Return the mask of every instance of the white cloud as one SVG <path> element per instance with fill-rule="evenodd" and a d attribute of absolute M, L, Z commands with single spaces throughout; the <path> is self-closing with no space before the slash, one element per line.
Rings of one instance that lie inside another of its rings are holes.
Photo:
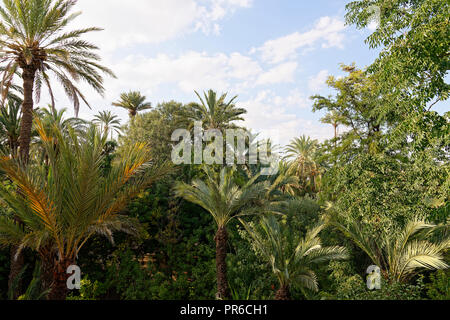
<path fill-rule="evenodd" d="M 258 62 L 250 57 L 237 52 L 229 54 L 222 53 L 210 54 L 204 52 L 190 51 L 177 56 L 171 56 L 164 54 L 160 54 L 154 57 L 149 57 L 142 55 L 129 55 L 124 59 L 110 64 L 120 80 L 114 81 L 114 91 L 118 90 L 122 91 L 126 88 L 147 88 L 147 90 L 155 90 L 162 85 L 175 85 L 185 93 L 190 93 L 194 90 L 202 90 L 212 88 L 222 91 L 231 91 L 241 94 L 243 90 L 263 85 L 293 82 L 298 65 L 296 62 L 287 62 L 265 71 Z"/>
<path fill-rule="evenodd" d="M 273 97 L 273 101 L 276 106 L 280 106 L 295 109 L 293 110 L 304 109 L 308 108 L 311 106 L 311 102 L 309 98 L 299 90 L 298 89 L 294 89 L 289 92 L 289 95 L 285 96 L 286 97 L 278 96 Z"/>
<path fill-rule="evenodd" d="M 131 55 L 120 61 L 114 64 L 114 69 L 119 78 L 121 90 L 125 87 L 130 87 L 154 89 L 161 85 L 175 85 L 183 91 L 189 93 L 195 90 L 200 90 L 212 88 L 216 88 L 220 91 L 227 91 L 234 85 L 248 86 L 253 83 L 263 71 L 258 62 L 250 58 L 239 53 L 233 53 L 229 55 L 223 53 L 209 54 L 202 52 L 190 51 L 178 56 L 172 56 L 161 54 L 154 57 L 148 57 L 140 55 Z"/>
<path fill-rule="evenodd" d="M 328 70 L 321 70 L 317 75 L 310 78 L 309 81 L 308 86 L 310 91 L 316 93 L 322 89 L 325 86 L 326 82 L 330 75 Z"/>
<path fill-rule="evenodd" d="M 295 73 L 299 64 L 295 62 L 288 62 L 279 65 L 275 67 L 260 75 L 260 76 L 256 83 L 258 85 L 262 85 L 280 83 L 293 82 Z"/>
<path fill-rule="evenodd" d="M 295 58 L 299 48 L 311 49 L 316 44 L 320 42 L 323 48 L 338 47 L 342 49 L 343 45 L 345 25 L 341 19 L 326 16 L 319 19 L 312 30 L 302 33 L 296 32 L 283 37 L 265 42 L 263 46 L 252 51 L 260 52 L 263 60 L 272 63 L 279 63 L 286 60 Z"/>
<path fill-rule="evenodd" d="M 120 92 L 131 90 L 139 90 L 150 97 L 164 88 L 173 88 L 194 98 L 193 91 L 207 90 L 211 88 L 220 92 L 229 92 L 233 95 L 245 95 L 257 86 L 271 84 L 293 82 L 298 63 L 292 62 L 285 63 L 266 71 L 262 67 L 259 62 L 238 52 L 227 54 L 223 53 L 209 54 L 205 52 L 189 51 L 179 55 L 160 54 L 152 57 L 137 54 L 129 55 L 123 59 L 118 60 L 107 57 L 104 64 L 112 67 L 118 79 L 105 78 L 106 96 L 103 98 L 96 94 L 85 83 L 80 85 L 81 91 L 86 93 L 89 101 L 96 110 L 105 108 L 110 109 L 110 105 L 117 97 Z M 282 97 L 270 92 L 270 103 L 277 107 L 290 108 L 288 107 L 303 108 L 308 105 L 307 98 L 298 91 L 294 90 L 288 96 Z M 56 86 L 55 94 L 59 107 L 69 106 L 60 86 Z M 83 107 L 80 116 L 86 116 L 89 111 Z M 49 101 L 47 94 L 44 93 L 42 101 Z M 122 110 L 115 110 L 116 114 Z"/>
<path fill-rule="evenodd" d="M 294 138 L 304 134 L 316 139 L 323 141 L 332 137 L 332 130 L 328 126 L 322 125 L 315 121 L 303 119 L 292 111 L 285 107 L 279 106 L 274 107 L 274 99 L 271 91 L 261 91 L 252 99 L 238 103 L 239 106 L 246 108 L 248 112 L 244 125 L 252 129 L 254 133 L 260 133 L 260 138 L 269 138 L 277 144 L 282 145 L 286 145 Z M 287 101 L 290 97 L 282 97 L 281 100 Z"/>
<path fill-rule="evenodd" d="M 75 20 L 74 24 L 79 27 L 85 27 L 94 25 L 106 29 L 88 37 L 105 50 L 113 50 L 117 48 L 135 44 L 152 43 L 158 43 L 169 40 L 181 35 L 190 33 L 200 30 L 207 34 L 212 33 L 216 34 L 220 32 L 220 26 L 219 22 L 239 8 L 251 7 L 252 0 L 140 0 L 126 0 L 126 6 L 122 0 L 79 0 L 75 10 L 83 11 L 82 15 Z"/>
<path fill-rule="evenodd" d="M 278 140 L 284 145 L 294 137 L 304 134 L 323 140 L 332 136 L 330 129 L 315 122 L 300 118 L 297 114 L 300 109 L 309 108 L 311 103 L 303 92 L 297 89 L 289 91 L 284 95 L 268 90 L 259 92 L 251 99 L 247 99 L 249 91 L 254 94 L 258 86 L 295 82 L 299 63 L 288 59 L 295 57 L 299 48 L 310 49 L 317 45 L 328 47 L 342 45 L 344 28 L 340 20 L 325 17 L 319 20 L 311 31 L 303 33 L 295 33 L 286 37 L 266 42 L 262 47 L 254 50 L 262 56 L 248 55 L 239 52 L 229 53 L 211 53 L 195 51 L 186 51 L 179 54 L 141 54 L 135 53 L 128 55 L 117 49 L 134 44 L 163 42 L 195 31 L 220 33 L 220 22 L 238 9 L 248 7 L 253 3 L 249 0 L 128 0 L 126 7 L 120 0 L 79 0 L 78 7 L 85 12 L 79 19 L 79 26 L 99 26 L 107 29 L 96 35 L 95 43 L 110 50 L 103 63 L 113 69 L 119 79 L 105 79 L 106 95 L 103 99 L 97 95 L 86 85 L 81 85 L 81 91 L 86 93 L 89 101 L 95 109 L 91 112 L 83 106 L 79 115 L 88 119 L 99 110 L 112 109 L 111 102 L 117 99 L 119 93 L 132 89 L 141 91 L 155 104 L 153 97 L 158 95 L 161 87 L 173 89 L 174 95 L 165 98 L 180 99 L 186 93 L 194 99 L 193 90 L 203 91 L 211 88 L 220 92 L 228 92 L 232 95 L 244 95 L 246 101 L 238 104 L 249 109 L 245 125 Z M 310 80 L 310 89 L 319 86 L 323 81 L 326 69 Z M 59 87 L 56 93 L 59 108 L 70 106 Z M 114 108 L 114 112 L 126 120 L 128 116 L 125 111 Z M 126 56 L 119 60 L 117 56 Z M 262 62 L 270 62 L 269 66 Z"/>
<path fill-rule="evenodd" d="M 235 78 L 243 80 L 246 79 L 251 79 L 258 75 L 262 72 L 262 69 L 258 62 L 255 61 L 249 57 L 243 55 L 239 53 L 234 53 L 229 56 L 228 63 L 231 68 L 231 75 Z"/>

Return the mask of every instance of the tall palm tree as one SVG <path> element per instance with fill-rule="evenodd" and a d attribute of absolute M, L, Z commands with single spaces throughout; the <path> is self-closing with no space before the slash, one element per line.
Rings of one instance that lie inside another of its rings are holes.
<path fill-rule="evenodd" d="M 317 278 L 313 270 L 314 265 L 332 260 L 342 260 L 348 258 L 347 250 L 343 247 L 322 247 L 320 239 L 318 235 L 324 228 L 323 224 L 320 225 L 307 232 L 304 238 L 296 237 L 292 237 L 292 230 L 282 227 L 274 215 L 267 217 L 262 217 L 257 225 L 247 223 L 241 220 L 241 222 L 250 236 L 253 247 L 256 251 L 265 261 L 271 265 L 273 271 L 279 282 L 279 288 L 274 299 L 279 300 L 290 300 L 290 291 L 292 287 L 305 288 L 318 292 L 318 285 Z"/>
<path fill-rule="evenodd" d="M 36 119 L 36 126 L 50 160 L 48 167 L 43 165 L 33 168 L 21 166 L 20 162 L 8 157 L 0 157 L 0 168 L 10 180 L 16 184 L 22 197 L 5 187 L 0 186 L 0 195 L 24 223 L 23 229 L 5 216 L 0 219 L 0 245 L 17 245 L 20 249 L 29 248 L 37 252 L 46 266 L 52 266 L 51 270 L 43 270 L 53 276 L 49 299 L 65 299 L 67 291 L 66 283 L 68 266 L 76 264 L 77 257 L 81 249 L 94 234 L 101 234 L 113 241 L 113 232 L 118 230 L 134 234 L 138 231 L 137 221 L 121 215 L 129 200 L 162 174 L 167 173 L 167 169 L 163 168 L 156 173 L 149 167 L 150 155 L 147 145 L 139 144 L 130 146 L 125 154 L 114 162 L 107 174 L 102 170 L 104 149 L 107 139 L 94 126 L 90 127 L 85 135 L 86 141 L 82 142 L 72 129 L 67 137 L 56 125 L 49 132 L 40 121 Z M 54 139 L 58 140 L 57 149 L 54 143 Z"/>
<path fill-rule="evenodd" d="M 202 121 L 206 130 L 213 129 L 224 130 L 230 128 L 238 128 L 232 123 L 235 121 L 240 121 L 245 120 L 241 117 L 248 112 L 245 109 L 236 107 L 235 102 L 237 96 L 233 97 L 230 101 L 226 102 L 227 95 L 226 93 L 219 97 L 217 95 L 213 90 L 209 90 L 208 93 L 204 92 L 204 98 L 202 98 L 198 92 L 195 92 L 200 101 L 200 104 L 196 103 L 189 104 L 188 118 L 192 121 Z"/>
<path fill-rule="evenodd" d="M 313 140 L 309 137 L 304 136 L 294 139 L 285 149 L 286 155 L 284 159 L 288 161 L 289 168 L 288 172 L 298 177 L 302 192 L 316 192 L 320 191 L 321 177 L 321 173 L 319 168 L 314 159 L 319 145 L 318 140 Z"/>
<path fill-rule="evenodd" d="M 94 118 L 93 123 L 98 125 L 100 126 L 102 131 L 107 135 L 107 134 L 111 133 L 111 138 L 114 132 L 118 134 L 120 134 L 121 122 L 119 118 L 110 111 L 102 111 L 95 115 Z"/>
<path fill-rule="evenodd" d="M 448 226 L 438 226 L 427 223 L 420 219 L 414 219 L 408 222 L 405 227 L 401 230 L 380 235 L 369 228 L 364 228 L 359 221 L 355 220 L 348 221 L 344 216 L 334 213 L 329 216 L 329 222 L 341 231 L 369 256 L 373 263 L 380 267 L 383 275 L 386 279 L 392 282 L 407 282 L 415 275 L 424 270 L 433 270 L 446 269 L 449 267 L 445 261 L 444 255 L 450 248 L 450 239 L 446 232 L 436 233 L 440 229 L 448 229 Z M 438 236 L 432 237 L 437 234 Z"/>
<path fill-rule="evenodd" d="M 338 112 L 334 110 L 329 113 L 323 118 L 321 120 L 322 123 L 332 125 L 334 129 L 334 134 L 335 148 L 337 147 L 338 129 L 339 126 L 346 123 L 346 118 L 338 113 Z"/>
<path fill-rule="evenodd" d="M 208 167 L 204 167 L 206 175 L 206 182 L 199 179 L 194 180 L 191 185 L 179 182 L 175 188 L 176 195 L 202 207 L 212 215 L 217 226 L 217 230 L 215 238 L 216 246 L 217 290 L 217 299 L 224 299 L 229 297 L 229 291 L 227 277 L 227 268 L 226 264 L 228 233 L 227 226 L 232 220 L 238 217 L 260 213 L 269 209 L 262 206 L 264 196 L 268 188 L 268 184 L 264 182 L 255 183 L 257 176 L 249 180 L 245 185 L 241 187 L 236 183 L 235 176 L 236 169 L 226 167 L 222 169 L 219 175 Z"/>
<path fill-rule="evenodd" d="M 2 74 L 1 91 L 3 101 L 9 94 L 9 89 L 14 87 L 14 78 L 19 75 L 23 82 L 23 99 L 19 141 L 19 156 L 24 164 L 28 163 L 33 122 L 34 93 L 37 103 L 40 98 L 41 90 L 43 85 L 47 87 L 54 106 L 53 92 L 50 79 L 50 74 L 54 76 L 63 87 L 66 94 L 73 103 L 76 113 L 78 112 L 81 100 L 88 104 L 84 96 L 74 83 L 82 79 L 102 95 L 104 91 L 102 73 L 114 76 L 113 72 L 99 64 L 100 58 L 93 50 L 99 49 L 94 45 L 79 38 L 88 32 L 101 30 L 97 28 L 88 28 L 70 31 L 66 31 L 66 26 L 81 13 L 70 13 L 77 1 L 73 0 L 3 0 L 3 4 L 0 8 L 0 70 Z M 14 279 L 22 268 L 20 259 L 11 259 L 11 268 L 10 279 Z"/>
<path fill-rule="evenodd" d="M 107 68 L 99 64 L 100 58 L 94 51 L 98 49 L 96 46 L 79 38 L 84 34 L 102 29 L 93 27 L 70 31 L 66 30 L 67 25 L 82 13 L 70 13 L 77 1 L 73 0 L 3 0 L 3 5 L 0 9 L 0 61 L 4 68 L 2 80 L 3 99 L 7 93 L 15 75 L 20 71 L 23 82 L 23 91 L 24 99 L 22 109 L 22 114 L 20 138 L 20 157 L 25 164 L 28 160 L 33 118 L 33 92 L 38 102 L 42 86 L 46 86 L 52 99 L 52 105 L 54 105 L 53 92 L 50 80 L 50 75 L 54 76 L 62 86 L 67 96 L 73 103 L 76 114 L 78 114 L 80 100 L 89 105 L 85 97 L 74 83 L 81 80 L 87 83 L 98 93 L 103 94 L 104 90 L 102 73 L 113 76 L 113 72 Z"/>
<path fill-rule="evenodd" d="M 131 91 L 127 93 L 122 93 L 120 96 L 120 100 L 111 104 L 114 106 L 119 107 L 127 110 L 131 119 L 133 119 L 139 112 L 153 108 L 151 102 L 146 102 L 146 97 L 142 95 L 139 91 Z"/>

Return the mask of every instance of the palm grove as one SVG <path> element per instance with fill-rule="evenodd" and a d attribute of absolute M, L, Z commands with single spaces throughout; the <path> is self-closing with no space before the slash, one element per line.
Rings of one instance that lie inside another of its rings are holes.
<path fill-rule="evenodd" d="M 449 3 L 443 0 L 360 0 L 347 4 L 347 23 L 364 29 L 371 21 L 369 10 L 374 4 L 381 8 L 381 24 L 367 40 L 369 47 L 381 49 L 381 55 L 368 67 L 363 69 L 353 64 L 341 65 L 346 77 L 329 77 L 327 84 L 336 91 L 335 96 L 312 96 L 313 111 L 326 113 L 322 122 L 333 127 L 334 137 L 323 144 L 306 136 L 294 138 L 289 146 L 282 148 L 265 141 L 274 153 L 278 148 L 284 156 L 279 160 L 277 174 L 270 176 L 260 175 L 262 164 L 246 163 L 232 166 L 176 165 L 171 164 L 172 134 L 178 128 L 192 128 L 195 121 L 202 122 L 204 130 L 239 128 L 247 110 L 236 106 L 236 98 L 212 90 L 196 96 L 197 102 L 186 104 L 170 101 L 154 106 L 138 91 L 119 93 L 113 107 L 127 109 L 130 119 L 120 119 L 112 112 L 99 112 L 92 122 L 65 116 L 67 109 L 57 108 L 52 88 L 60 84 L 78 114 L 81 103 L 89 104 L 79 86 L 83 82 L 102 95 L 104 77 L 114 77 L 114 72 L 101 64 L 96 45 L 82 39 L 85 34 L 101 30 L 93 27 L 77 30 L 70 29 L 71 23 L 79 14 L 74 12 L 76 0 L 4 0 L 0 9 L 1 100 L 0 123 L 0 289 L 0 299 L 281 299 L 449 299 L 448 261 L 449 133 L 449 113 L 443 115 L 433 111 L 433 105 L 448 99 L 449 85 L 445 80 L 450 62 Z M 365 285 L 366 268 L 372 264 L 381 268 L 382 290 L 369 291 Z M 79 265 L 83 273 L 81 289 L 68 293 L 66 269 L 71 265 Z M 50 103 L 45 107 L 39 105 L 43 86 L 49 91 Z M 249 150 L 253 140 L 249 139 L 244 146 Z"/>

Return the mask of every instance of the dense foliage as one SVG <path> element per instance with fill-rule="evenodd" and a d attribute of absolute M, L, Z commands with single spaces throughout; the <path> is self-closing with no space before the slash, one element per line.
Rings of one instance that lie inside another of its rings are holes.
<path fill-rule="evenodd" d="M 121 299 L 126 300 L 171 299 L 292 299 L 385 300 L 450 299 L 448 263 L 450 179 L 449 175 L 450 113 L 440 114 L 432 110 L 435 103 L 448 100 L 450 86 L 446 81 L 450 63 L 449 2 L 445 0 L 359 0 L 347 4 L 347 22 L 363 29 L 370 23 L 370 7 L 379 6 L 381 14 L 380 24 L 367 41 L 371 47 L 381 49 L 381 55 L 366 69 L 353 64 L 341 66 L 346 76 L 329 78 L 327 83 L 336 95 L 311 97 L 314 112 L 327 112 L 322 122 L 333 127 L 335 137 L 322 143 L 305 136 L 293 138 L 276 164 L 276 174 L 261 175 L 262 159 L 255 163 L 248 159 L 232 166 L 222 165 L 171 164 L 173 132 L 181 127 L 194 134 L 194 122 L 202 122 L 201 131 L 239 129 L 247 111 L 236 106 L 237 98 L 211 91 L 192 96 L 198 101 L 186 104 L 171 100 L 154 106 L 138 91 L 118 94 L 113 106 L 126 109 L 130 119 L 120 119 L 111 111 L 101 112 L 91 121 L 65 117 L 65 109 L 56 109 L 53 103 L 46 108 L 34 108 L 33 91 L 45 84 L 51 88 L 48 72 L 54 71 L 77 109 L 84 97 L 71 80 L 84 79 L 97 91 L 103 92 L 101 73 L 114 74 L 100 64 L 93 45 L 78 38 L 96 27 L 60 33 L 76 15 L 68 15 L 76 1 L 27 0 L 5 1 L 0 13 L 0 45 L 3 101 L 0 112 L 0 299 L 63 299 L 78 300 Z M 67 266 L 74 264 L 82 269 L 81 288 L 68 293 L 65 286 Z M 379 268 L 381 290 L 369 290 L 366 282 L 371 264 Z M 254 142 L 250 136 L 243 144 L 248 155 Z M 23 88 L 13 83 L 18 77 L 24 80 Z M 40 41 L 51 41 L 44 47 Z"/>

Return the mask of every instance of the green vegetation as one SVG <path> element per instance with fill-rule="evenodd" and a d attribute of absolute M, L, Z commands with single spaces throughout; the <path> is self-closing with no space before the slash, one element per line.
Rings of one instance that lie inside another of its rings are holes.
<path fill-rule="evenodd" d="M 192 96 L 199 101 L 186 104 L 170 101 L 153 106 L 139 91 L 113 93 L 120 98 L 112 106 L 128 110 L 129 119 L 121 119 L 111 111 L 98 112 L 93 121 L 65 117 L 66 109 L 56 108 L 54 100 L 47 108 L 37 108 L 41 86 L 46 84 L 53 100 L 51 73 L 58 80 L 78 111 L 81 101 L 88 103 L 74 83 L 82 79 L 100 94 L 104 92 L 102 74 L 114 76 L 111 70 L 100 65 L 95 45 L 80 39 L 84 34 L 100 29 L 90 28 L 67 32 L 62 30 L 79 15 L 70 13 L 77 2 L 66 0 L 4 0 L 0 11 L 1 101 L 0 111 L 0 299 L 40 300 L 45 299 L 93 300 L 204 299 L 289 299 L 388 300 L 449 299 L 449 179 L 450 111 L 443 115 L 431 110 L 434 104 L 448 99 L 450 87 L 446 79 L 450 63 L 449 2 L 444 0 L 363 0 L 350 2 L 347 7 L 347 22 L 363 29 L 371 21 L 367 9 L 374 5 L 381 7 L 381 24 L 367 41 L 371 47 L 382 49 L 379 58 L 365 69 L 352 64 L 341 66 L 345 77 L 330 77 L 326 84 L 335 91 L 335 96 L 311 96 L 314 112 L 327 112 L 322 122 L 333 127 L 334 137 L 321 143 L 306 136 L 296 137 L 284 148 L 273 175 L 263 175 L 260 170 L 266 166 L 261 159 L 227 166 L 220 163 L 173 165 L 170 156 L 176 143 L 171 138 L 174 131 L 181 128 L 193 133 L 195 122 L 202 122 L 201 130 L 225 131 L 240 128 L 249 134 L 252 128 L 241 128 L 247 109 L 237 107 L 237 98 L 211 91 Z M 81 290 L 68 291 L 66 269 L 75 264 L 82 270 Z M 366 271 L 370 265 L 379 266 L 381 275 L 381 290 L 370 291 L 366 284 Z M 261 151 L 254 135 L 243 142 L 246 156 L 255 148 Z M 269 153 L 274 154 L 277 148 L 269 142 Z M 214 153 L 215 157 L 225 159 L 225 154 Z M 234 145 L 223 144 L 224 148 L 235 149 Z"/>

